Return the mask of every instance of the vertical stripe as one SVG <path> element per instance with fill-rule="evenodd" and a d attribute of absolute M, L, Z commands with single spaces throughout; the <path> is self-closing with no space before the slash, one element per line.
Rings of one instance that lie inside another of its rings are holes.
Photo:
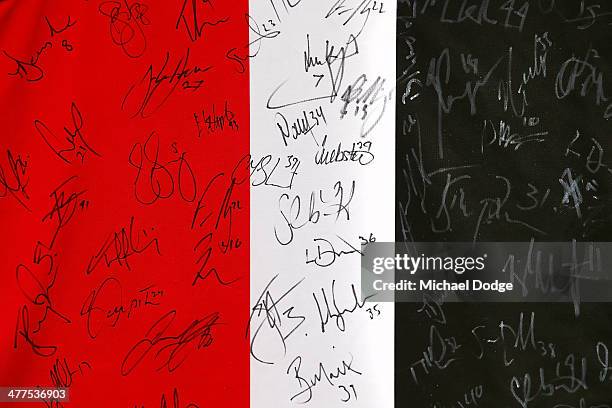
<path fill-rule="evenodd" d="M 3 127 L 0 131 L 0 277 L 0 386 L 69 388 L 70 403 L 50 399 L 35 406 L 63 407 L 247 407 L 249 402 L 249 353 L 244 334 L 249 315 L 249 214 L 248 163 L 249 145 L 247 1 L 66 0 L 57 2 L 8 0 L 0 2 L 0 109 Z"/>
<path fill-rule="evenodd" d="M 392 241 L 394 237 L 394 145 L 395 5 L 391 2 L 322 2 L 272 0 L 251 3 L 251 146 L 252 160 L 251 215 L 251 407 L 288 407 L 300 402 L 327 408 L 347 406 L 389 408 L 393 406 L 393 305 L 362 303 L 360 299 L 360 252 L 362 243 L 372 241 Z"/>

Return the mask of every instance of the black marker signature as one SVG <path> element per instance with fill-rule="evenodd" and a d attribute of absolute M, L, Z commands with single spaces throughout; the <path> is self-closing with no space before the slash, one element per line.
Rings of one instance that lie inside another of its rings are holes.
<path fill-rule="evenodd" d="M 226 59 L 235 62 L 234 68 L 237 72 L 241 74 L 246 72 L 247 66 L 247 62 L 249 58 L 248 52 L 241 48 L 243 50 L 240 54 L 237 47 L 231 47 L 226 53 Z"/>
<path fill-rule="evenodd" d="M 167 399 L 165 393 L 161 396 L 159 408 L 181 408 L 182 406 L 180 402 L 178 389 L 176 388 L 173 389 L 171 400 Z M 200 408 L 196 403 L 191 402 L 186 405 L 182 408 Z M 145 405 L 141 405 L 139 406 L 137 405 L 133 408 L 145 408 Z"/>
<path fill-rule="evenodd" d="M 16 278 L 18 286 L 27 300 L 35 306 L 44 307 L 41 320 L 39 319 L 32 333 L 38 332 L 50 313 L 66 323 L 71 323 L 70 319 L 55 309 L 50 295 L 50 291 L 54 286 L 57 274 L 57 268 L 53 269 L 52 261 L 49 265 L 49 274 L 46 278 L 46 285 L 24 264 L 19 264 L 16 269 Z"/>
<path fill-rule="evenodd" d="M 184 0 L 175 28 L 178 30 L 181 23 L 183 23 L 186 32 L 191 41 L 194 42 L 203 36 L 204 28 L 208 26 L 213 27 L 226 22 L 229 21 L 229 17 L 222 18 L 215 21 L 202 21 L 201 23 L 198 13 L 198 4 L 208 5 L 211 8 L 208 10 L 214 10 L 211 0 Z M 188 16 L 190 12 L 192 16 Z"/>
<path fill-rule="evenodd" d="M 261 363 L 268 364 L 273 364 L 272 361 L 265 360 L 256 349 L 257 339 L 262 330 L 267 329 L 275 331 L 282 345 L 284 357 L 287 350 L 286 343 L 287 339 L 305 322 L 306 317 L 302 315 L 294 315 L 295 306 L 287 306 L 282 312 L 279 310 L 281 302 L 305 280 L 304 277 L 277 298 L 272 295 L 270 287 L 278 277 L 278 274 L 271 279 L 262 292 L 252 309 L 249 320 L 245 337 L 252 331 L 250 346 L 251 356 Z M 290 320 L 296 320 L 293 326 L 284 328 Z M 263 313 L 264 317 L 258 323 L 254 323 L 254 319 L 260 319 Z"/>
<path fill-rule="evenodd" d="M 105 241 L 96 255 L 91 257 L 86 270 L 87 275 L 93 272 L 100 262 L 104 259 L 106 266 L 110 267 L 115 263 L 121 266 L 125 266 L 129 271 L 130 267 L 128 260 L 131 256 L 145 252 L 151 246 L 157 254 L 161 255 L 157 237 L 150 237 L 145 228 L 138 231 L 134 226 L 134 216 L 131 216 L 128 229 L 123 228 L 118 232 L 112 233 Z M 151 232 L 155 230 L 152 226 Z"/>
<path fill-rule="evenodd" d="M 54 27 L 49 18 L 45 16 L 45 20 L 49 29 L 50 35 L 52 38 L 56 35 L 61 34 L 73 26 L 78 22 L 76 21 L 72 21 L 70 16 L 67 17 L 67 19 L 66 23 L 62 27 L 58 29 Z"/>
<path fill-rule="evenodd" d="M 267 101 L 266 108 L 272 110 L 314 101 L 329 99 L 330 104 L 334 102 L 338 95 L 343 82 L 346 63 L 350 58 L 359 54 L 359 48 L 356 35 L 350 34 L 345 44 L 341 46 L 336 50 L 336 45 L 331 44 L 329 40 L 325 40 L 325 58 L 314 57 L 311 55 L 309 38 L 307 35 L 307 49 L 304 53 L 305 67 L 305 71 L 308 72 L 310 68 L 321 66 L 325 67 L 328 75 L 328 79 L 330 87 L 330 91 L 319 96 L 311 97 L 291 102 L 286 102 L 280 103 L 272 101 L 281 89 L 288 81 L 282 82 L 269 96 Z M 315 89 L 323 77 L 315 73 L 314 77 L 319 78 L 316 82 Z"/>
<path fill-rule="evenodd" d="M 243 207 L 239 199 L 234 198 L 235 189 L 249 180 L 250 170 L 249 155 L 241 158 L 233 169 L 228 183 L 223 172 L 217 174 L 210 179 L 199 199 L 192 218 L 191 229 L 204 227 L 209 220 L 213 221 L 212 228 L 206 231 L 196 244 L 193 251 L 199 254 L 196 262 L 200 267 L 191 285 L 193 285 L 212 276 L 223 286 L 227 286 L 237 281 L 240 278 L 235 278 L 229 281 L 222 279 L 216 268 L 208 265 L 214 249 L 218 249 L 221 254 L 226 255 L 234 249 L 242 248 L 242 239 L 233 235 L 233 220 L 235 213 L 241 211 Z M 222 200 L 219 206 L 212 205 L 213 209 L 207 210 L 210 204 L 209 192 L 212 186 L 225 179 L 227 187 L 224 191 Z M 221 238 L 215 237 L 220 233 L 223 226 L 225 226 L 226 232 Z"/>
<path fill-rule="evenodd" d="M 26 190 L 29 183 L 29 179 L 26 175 L 28 165 L 29 155 L 25 159 L 19 154 L 15 157 L 11 151 L 7 149 L 8 171 L 6 174 L 3 166 L 0 165 L 0 198 L 7 197 L 9 194 L 15 198 L 19 204 L 29 211 L 31 211 L 25 202 L 30 198 Z"/>
<path fill-rule="evenodd" d="M 49 197 L 52 199 L 53 205 L 51 209 L 42 219 L 43 222 L 50 220 L 55 220 L 57 225 L 48 248 L 52 248 L 59 233 L 72 219 L 76 213 L 77 209 L 85 210 L 89 204 L 87 200 L 80 198 L 87 192 L 84 190 L 68 193 L 63 189 L 72 184 L 74 180 L 77 180 L 78 176 L 71 176 L 62 183 L 50 193 Z"/>
<path fill-rule="evenodd" d="M 163 291 L 154 289 L 154 285 L 150 285 L 138 291 L 138 294 L 131 297 L 127 303 L 124 300 L 124 293 L 122 284 L 117 278 L 111 277 L 107 277 L 100 285 L 90 292 L 82 305 L 80 312 L 81 317 L 86 316 L 86 324 L 88 335 L 94 340 L 104 327 L 115 327 L 123 316 L 128 319 L 131 318 L 133 312 L 137 309 L 145 307 L 160 305 L 158 298 L 163 296 Z"/>
<path fill-rule="evenodd" d="M 337 250 L 333 243 L 331 241 L 324 238 L 314 238 L 312 242 L 317 243 L 316 255 L 310 259 L 308 247 L 305 251 L 306 259 L 306 264 L 314 263 L 316 265 L 322 267 L 327 267 L 331 265 L 344 255 L 357 254 L 363 256 L 361 250 L 357 248 L 343 238 L 337 235 L 337 238 L 345 245 L 346 249 L 341 250 Z"/>
<path fill-rule="evenodd" d="M 288 155 L 283 160 L 277 156 L 275 161 L 271 154 L 267 154 L 258 159 L 250 158 L 251 176 L 251 186 L 255 187 L 262 186 L 268 186 L 281 189 L 292 190 L 294 179 L 299 174 L 298 171 L 301 163 L 300 159 L 292 155 Z M 277 174 L 277 169 L 281 163 L 281 159 L 284 162 Z M 280 179 L 286 180 L 282 183 Z"/>
<path fill-rule="evenodd" d="M 158 372 L 165 367 L 171 373 L 181 366 L 189 356 L 192 351 L 187 346 L 191 346 L 197 350 L 209 347 L 213 342 L 212 328 L 217 325 L 220 315 L 216 312 L 195 320 L 182 332 L 174 336 L 168 335 L 167 332 L 173 323 L 176 316 L 176 311 L 172 310 L 161 317 L 145 334 L 144 338 L 137 342 L 128 352 L 121 365 L 121 375 L 128 376 L 156 346 L 160 346 L 154 354 L 154 359 L 160 359 L 163 363 L 157 368 Z"/>
<path fill-rule="evenodd" d="M 29 311 L 26 305 L 23 305 L 19 310 L 17 316 L 17 321 L 14 338 L 14 344 L 13 346 L 16 350 L 18 346 L 18 337 L 21 336 L 26 343 L 32 348 L 32 350 L 36 355 L 44 357 L 49 357 L 53 355 L 57 352 L 57 346 L 53 345 L 43 345 L 35 342 L 32 338 L 30 332 L 30 318 Z"/>
<path fill-rule="evenodd" d="M 100 4 L 98 9 L 101 14 L 109 19 L 109 29 L 112 40 L 115 45 L 120 46 L 124 53 L 131 58 L 137 58 L 141 56 L 145 53 L 147 46 L 146 38 L 143 27 L 151 24 L 146 14 L 149 7 L 139 2 L 130 3 L 128 0 L 121 1 L 105 1 Z"/>
<path fill-rule="evenodd" d="M 68 16 L 66 24 L 60 29 L 56 29 L 45 15 L 45 20 L 48 26 L 50 33 L 50 39 L 45 41 L 29 59 L 20 59 L 12 56 L 7 51 L 3 50 L 4 55 L 13 62 L 15 63 L 15 71 L 7 73 L 10 76 L 18 76 L 28 82 L 36 82 L 41 80 L 44 76 L 44 71 L 38 64 L 40 57 L 49 49 L 53 48 L 53 43 L 51 40 L 56 34 L 60 34 L 75 25 L 77 21 L 72 21 L 70 16 Z M 60 44 L 68 51 L 72 51 L 72 47 L 65 38 Z"/>
<path fill-rule="evenodd" d="M 40 331 L 44 322 L 52 315 L 67 324 L 71 323 L 70 319 L 55 308 L 50 292 L 54 285 L 56 280 L 58 269 L 55 265 L 53 257 L 45 246 L 39 242 L 35 248 L 33 261 L 34 265 L 43 268 L 41 274 L 35 274 L 27 265 L 19 264 L 16 268 L 16 278 L 17 284 L 24 296 L 31 305 L 31 310 L 26 304 L 19 308 L 14 339 L 14 348 L 17 348 L 18 337 L 22 337 L 36 355 L 47 357 L 52 356 L 58 350 L 56 345 L 40 345 L 31 337 Z M 37 318 L 31 316 L 31 312 L 36 312 Z"/>
<path fill-rule="evenodd" d="M 362 373 L 353 367 L 353 355 L 349 361 L 342 360 L 339 366 L 335 368 L 328 373 L 323 363 L 319 363 L 317 367 L 317 371 L 313 374 L 311 378 L 304 378 L 300 372 L 303 360 L 302 356 L 298 356 L 290 363 L 285 374 L 289 375 L 292 370 L 294 378 L 297 382 L 301 391 L 294 394 L 289 400 L 293 401 L 300 398 L 299 403 L 307 403 L 313 398 L 313 388 L 323 381 L 327 382 L 331 386 L 336 386 L 335 381 L 350 374 L 362 375 Z"/>
<path fill-rule="evenodd" d="M 347 222 L 350 218 L 350 207 L 355 191 L 355 179 L 351 184 L 351 189 L 347 197 L 344 196 L 345 188 L 341 181 L 337 181 L 333 186 L 334 193 L 332 198 L 330 198 L 329 190 L 320 189 L 310 193 L 308 202 L 299 195 L 291 196 L 286 193 L 281 194 L 278 201 L 279 205 L 279 212 L 283 219 L 282 227 L 275 224 L 274 229 L 275 237 L 278 243 L 284 246 L 290 244 L 294 238 L 294 231 L 302 228 L 310 224 L 317 224 L 325 217 L 335 216 L 334 222 L 337 222 L 343 214 Z M 308 205 L 307 211 L 304 207 L 303 203 Z M 315 239 L 315 242 L 323 240 Z"/>
<path fill-rule="evenodd" d="M 337 328 L 343 333 L 346 329 L 345 314 L 350 314 L 364 307 L 368 298 L 372 297 L 372 295 L 365 298 L 363 302 L 361 301 L 354 284 L 350 284 L 352 296 L 351 305 L 347 307 L 349 308 L 343 307 L 341 311 L 337 303 L 335 289 L 336 280 L 332 280 L 331 287 L 331 304 L 328 298 L 328 294 L 324 288 L 321 288 L 321 302 L 315 293 L 312 294 L 315 302 L 320 320 L 322 333 L 324 333 L 327 325 L 330 323 L 330 319 L 334 319 Z M 323 309 L 321 304 L 323 304 L 324 311 Z"/>
<path fill-rule="evenodd" d="M 153 64 L 150 64 L 142 78 L 132 85 L 128 90 L 122 101 L 121 109 L 132 113 L 131 117 L 139 116 L 143 118 L 149 117 L 157 111 L 169 98 L 174 92 L 180 84 L 183 90 L 190 90 L 195 91 L 200 89 L 204 82 L 204 79 L 188 79 L 196 75 L 205 73 L 213 67 L 209 66 L 202 68 L 196 65 L 192 67 L 188 66 L 190 51 L 188 47 L 184 56 L 179 58 L 172 73 L 166 71 L 170 58 L 170 53 L 166 52 L 165 59 L 159 71 L 155 72 Z"/>
<path fill-rule="evenodd" d="M 261 44 L 262 40 L 267 39 L 272 39 L 276 37 L 281 34 L 281 31 L 277 29 L 271 29 L 267 28 L 265 24 L 263 24 L 263 30 L 254 18 L 247 14 L 246 19 L 251 33 L 256 37 L 249 42 L 249 49 L 252 45 L 257 44 L 257 48 L 254 52 L 249 52 L 249 57 L 253 58 L 258 54 L 261 48 Z M 277 25 L 274 22 L 270 20 L 273 28 Z M 250 38 L 254 38 L 251 35 Z"/>
<path fill-rule="evenodd" d="M 44 76 L 44 70 L 37 64 L 40 57 L 47 49 L 52 48 L 53 44 L 49 41 L 46 41 L 40 48 L 28 61 L 21 60 L 10 55 L 10 54 L 3 50 L 4 55 L 15 63 L 15 72 L 9 72 L 8 75 L 13 76 L 17 76 L 29 82 L 35 82 L 41 80 Z"/>
<path fill-rule="evenodd" d="M 47 125 L 38 119 L 34 121 L 34 125 L 37 131 L 44 141 L 59 158 L 66 163 L 71 164 L 75 159 L 80 158 L 82 164 L 84 163 L 85 155 L 89 152 L 100 158 L 102 156 L 92 148 L 85 138 L 82 132 L 84 125 L 82 115 L 75 102 L 71 103 L 71 116 L 73 129 L 69 129 L 68 127 L 64 127 L 65 137 L 59 138 L 49 129 Z"/>
<path fill-rule="evenodd" d="M 92 367 L 87 361 L 81 361 L 74 365 L 70 363 L 66 357 L 56 357 L 49 371 L 49 377 L 52 385 L 56 388 L 69 388 L 73 386 L 75 377 L 77 376 L 81 377 L 85 375 L 85 369 L 91 371 Z M 55 398 L 52 397 L 48 398 L 42 398 L 42 402 L 49 408 L 62 408 L 65 406 L 59 396 Z"/>
<path fill-rule="evenodd" d="M 228 102 L 225 100 L 223 113 L 216 113 L 215 104 L 212 104 L 212 107 L 207 114 L 203 108 L 201 112 L 201 117 L 197 112 L 193 114 L 198 132 L 198 136 L 200 138 L 205 129 L 209 135 L 218 131 L 223 132 L 227 128 L 237 131 L 240 129 L 234 112 L 229 109 Z"/>
<path fill-rule="evenodd" d="M 325 18 L 329 18 L 333 15 L 340 16 L 346 13 L 350 13 L 342 25 L 345 26 L 358 14 L 360 16 L 364 16 L 362 25 L 356 36 L 359 36 L 363 31 L 368 21 L 371 14 L 382 14 L 386 13 L 384 6 L 384 2 L 373 0 L 361 0 L 360 4 L 356 7 L 349 7 L 345 4 L 347 0 L 336 0 L 334 4 L 325 15 Z"/>
<path fill-rule="evenodd" d="M 136 142 L 129 153 L 129 164 L 138 170 L 134 183 L 134 192 L 136 200 L 142 204 L 149 205 L 154 203 L 159 199 L 167 199 L 174 195 L 176 185 L 181 198 L 187 202 L 194 202 L 196 195 L 196 180 L 192 169 L 186 157 L 186 152 L 179 153 L 176 143 L 171 145 L 171 151 L 179 157 L 163 163 L 160 159 L 160 139 L 158 133 L 152 132 L 147 138 L 144 145 Z M 171 171 L 171 167 L 177 167 L 175 176 Z"/>

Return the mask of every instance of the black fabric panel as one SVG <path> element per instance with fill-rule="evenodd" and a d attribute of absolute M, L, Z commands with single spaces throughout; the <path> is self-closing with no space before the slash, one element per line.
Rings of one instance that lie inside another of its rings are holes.
<path fill-rule="evenodd" d="M 396 241 L 569 241 L 609 241 L 612 234 L 612 124 L 609 119 L 612 115 L 612 3 L 599 1 L 500 1 L 416 1 L 398 1 L 397 39 L 396 210 Z M 612 384 L 605 360 L 606 349 L 612 349 L 611 304 L 522 304 L 424 304 L 396 304 L 395 345 L 396 407 L 612 407 Z"/>

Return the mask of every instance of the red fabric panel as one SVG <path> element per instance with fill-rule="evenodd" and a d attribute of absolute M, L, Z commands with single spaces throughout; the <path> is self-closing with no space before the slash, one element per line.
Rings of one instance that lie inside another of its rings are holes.
<path fill-rule="evenodd" d="M 0 336 L 0 386 L 64 386 L 70 389 L 70 403 L 47 402 L 47 406 L 86 407 L 247 407 L 249 398 L 249 350 L 245 334 L 249 313 L 249 159 L 248 61 L 246 61 L 248 1 L 192 1 L 6 0 L 0 2 L 0 220 L 1 313 Z"/>

